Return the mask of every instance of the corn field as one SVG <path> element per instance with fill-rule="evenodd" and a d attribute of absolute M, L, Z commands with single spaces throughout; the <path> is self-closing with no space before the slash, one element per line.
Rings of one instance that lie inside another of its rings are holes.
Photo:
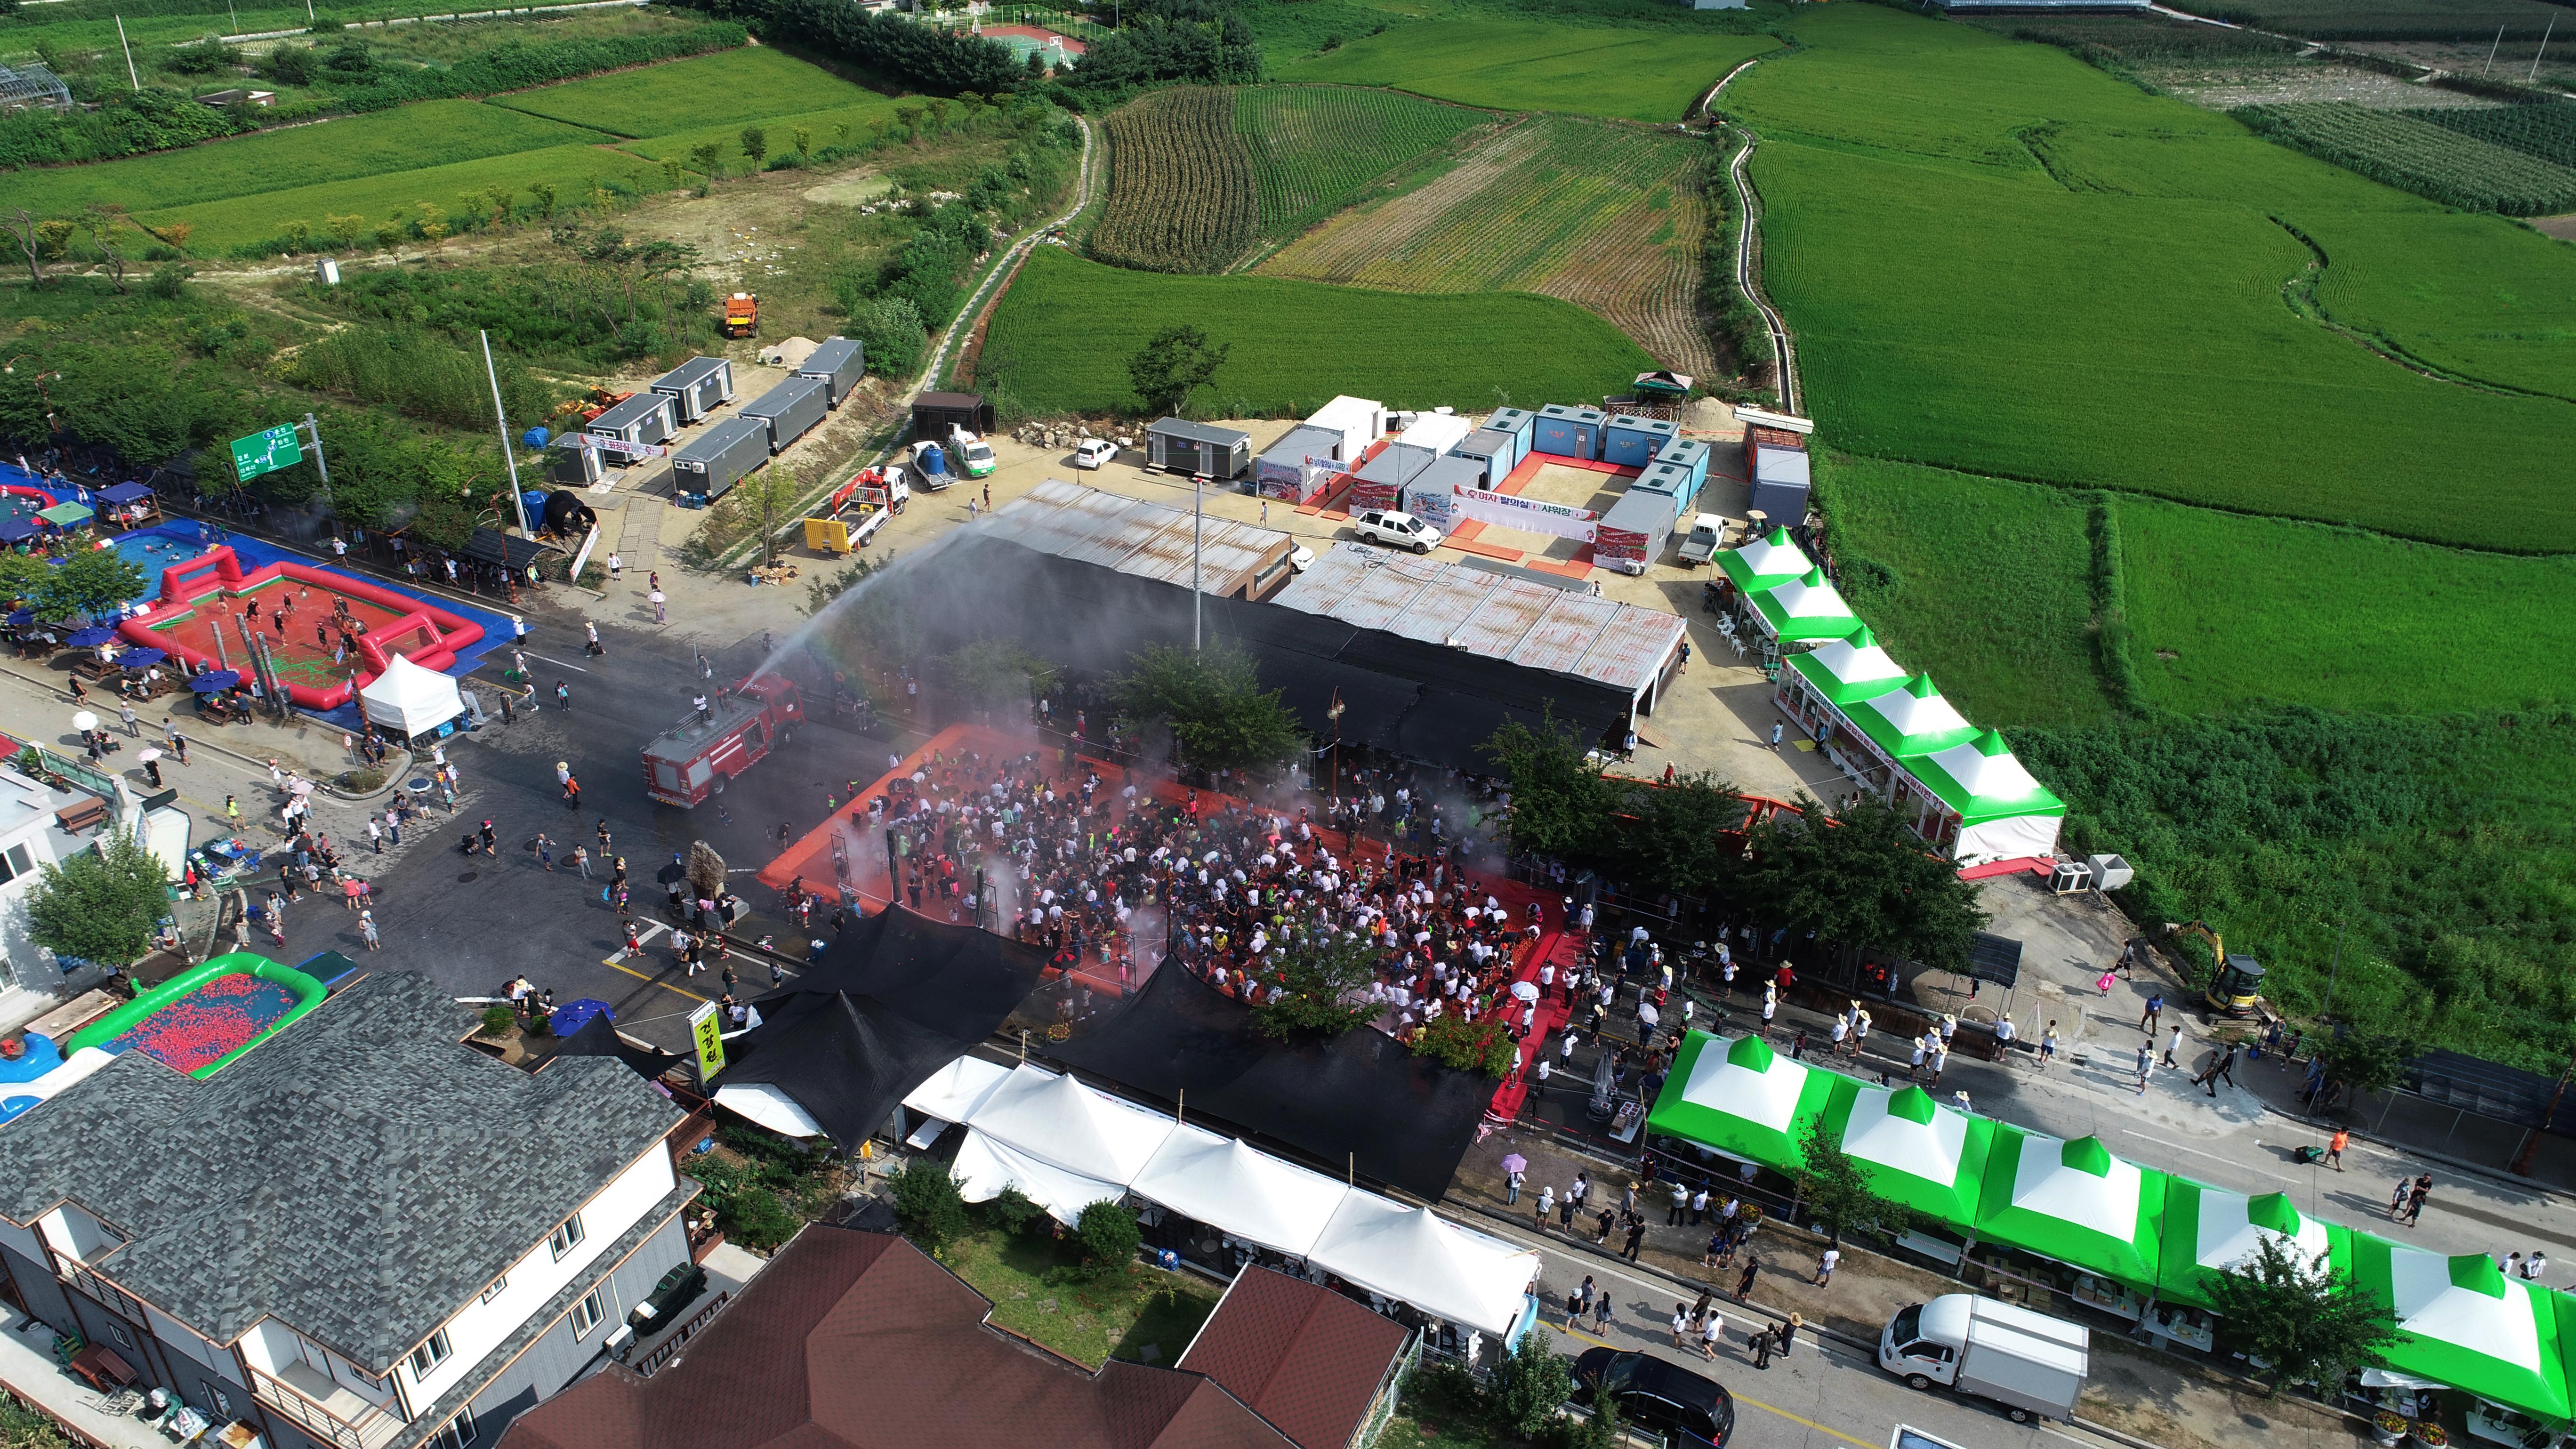
<path fill-rule="evenodd" d="M 2261 134 L 2372 179 L 2454 207 L 2522 216 L 2551 214 L 2576 208 L 2576 170 L 2398 111 L 2372 109 L 2344 102 L 2242 106 L 2230 112 Z"/>
<path fill-rule="evenodd" d="M 1116 112 L 1105 122 L 1112 174 L 1104 213 L 1089 242 L 1094 257 L 1112 264 L 1149 271 L 1206 273 L 1220 270 L 1251 246 L 1259 226 L 1252 155 L 1236 129 L 1234 89 L 1190 86 L 1160 91 Z"/>
<path fill-rule="evenodd" d="M 2443 128 L 2530 155 L 2560 166 L 2576 169 L 2576 104 L 2550 102 L 2489 107 L 2450 107 L 2409 110 L 2406 114 Z"/>

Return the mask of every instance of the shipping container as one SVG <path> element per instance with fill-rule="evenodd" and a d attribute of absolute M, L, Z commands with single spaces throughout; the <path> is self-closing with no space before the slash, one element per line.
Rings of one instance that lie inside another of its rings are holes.
<path fill-rule="evenodd" d="M 656 391 L 647 391 L 634 395 L 604 411 L 583 429 L 592 435 L 613 438 L 630 443 L 653 445 L 665 443 L 678 432 L 677 400 L 673 395 Z"/>
<path fill-rule="evenodd" d="M 1607 416 L 1598 409 L 1551 404 L 1541 408 L 1537 420 L 1531 449 L 1536 453 L 1588 461 L 1600 459 Z"/>
<path fill-rule="evenodd" d="M 1482 429 L 1462 441 L 1452 450 L 1451 457 L 1476 461 L 1485 479 L 1479 486 L 1492 487 L 1494 483 L 1508 476 L 1516 461 L 1514 457 L 1514 440 L 1511 434 L 1491 429 Z"/>
<path fill-rule="evenodd" d="M 1746 428 L 1745 445 L 1748 453 L 1758 447 L 1775 447 L 1805 452 L 1808 445 L 1805 436 L 1792 431 L 1756 424 Z"/>
<path fill-rule="evenodd" d="M 1594 554 L 1596 562 L 1639 575 L 1658 558 L 1671 539 L 1678 516 L 1676 500 L 1669 494 L 1631 487 L 1598 523 L 1595 533 Z"/>
<path fill-rule="evenodd" d="M 1622 413 L 1607 420 L 1604 435 L 1603 460 L 1624 467 L 1643 467 L 1657 458 L 1662 450 L 1678 437 L 1678 424 L 1663 419 Z"/>
<path fill-rule="evenodd" d="M 1399 434 L 1397 442 L 1423 450 L 1434 456 L 1444 455 L 1477 430 L 1470 421 L 1454 413 L 1423 413 Z"/>
<path fill-rule="evenodd" d="M 1494 411 L 1487 416 L 1482 425 L 1483 429 L 1506 432 L 1514 435 L 1517 458 L 1524 458 L 1531 452 L 1536 415 L 1528 410 L 1506 407 Z"/>
<path fill-rule="evenodd" d="M 1767 447 L 1756 450 L 1747 510 L 1760 512 L 1767 527 L 1796 527 L 1803 521 L 1808 509 L 1811 481 L 1808 455 L 1802 451 Z"/>
<path fill-rule="evenodd" d="M 773 454 L 784 451 L 828 416 L 827 383 L 821 378 L 802 374 L 790 377 L 739 410 L 739 417 L 763 421 L 770 430 L 769 447 Z"/>
<path fill-rule="evenodd" d="M 1686 516 L 1696 511 L 1696 501 L 1701 488 L 1686 468 L 1674 462 L 1658 461 L 1647 466 L 1630 487 L 1662 493 L 1675 499 L 1679 512 Z"/>
<path fill-rule="evenodd" d="M 1682 466 L 1691 472 L 1695 487 L 1705 485 L 1707 479 L 1712 455 L 1710 445 L 1703 440 L 1690 438 L 1676 438 L 1657 455 L 1656 462 Z"/>
<path fill-rule="evenodd" d="M 1251 467 L 1250 435 L 1240 431 L 1168 417 L 1154 423 L 1147 429 L 1149 465 L 1176 473 L 1223 481 L 1243 476 Z"/>
<path fill-rule="evenodd" d="M 1339 440 L 1331 456 L 1347 468 L 1364 455 L 1368 447 L 1387 432 L 1387 411 L 1383 403 L 1344 395 L 1338 396 L 1305 421 L 1305 426 L 1329 430 L 1337 435 Z"/>
<path fill-rule="evenodd" d="M 827 404 L 834 409 L 865 376 L 864 349 L 862 343 L 854 339 L 835 336 L 825 339 L 798 369 L 800 375 L 821 378 L 827 385 Z"/>
<path fill-rule="evenodd" d="M 545 476 L 551 481 L 575 487 L 587 487 L 604 482 L 606 475 L 604 457 L 600 449 L 567 445 L 560 442 L 545 452 Z"/>
<path fill-rule="evenodd" d="M 734 399 L 735 394 L 730 360 L 698 355 L 654 381 L 648 390 L 674 397 L 677 422 L 685 427 L 702 421 L 719 406 Z"/>
<path fill-rule="evenodd" d="M 1436 459 L 1406 482 L 1401 493 L 1401 508 L 1428 523 L 1445 534 L 1450 531 L 1455 515 L 1454 500 L 1457 488 L 1485 488 L 1486 470 L 1481 460 L 1454 455 Z"/>
<path fill-rule="evenodd" d="M 911 407 L 913 439 L 932 441 L 946 439 L 954 427 L 978 434 L 993 432 L 995 427 L 995 410 L 982 394 L 949 392 L 925 392 L 915 399 Z"/>
<path fill-rule="evenodd" d="M 1261 496 L 1301 504 L 1321 494 L 1341 467 L 1334 450 L 1343 445 L 1342 435 L 1328 428 L 1302 424 L 1290 430 L 1255 461 L 1255 481 Z"/>
<path fill-rule="evenodd" d="M 768 423 L 760 418 L 734 417 L 718 423 L 673 455 L 674 491 L 711 501 L 721 496 L 742 477 L 764 465 L 770 456 Z"/>

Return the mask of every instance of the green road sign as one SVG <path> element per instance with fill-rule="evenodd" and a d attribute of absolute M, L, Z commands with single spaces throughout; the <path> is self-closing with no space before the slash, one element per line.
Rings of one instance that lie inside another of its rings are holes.
<path fill-rule="evenodd" d="M 288 424 L 234 440 L 230 445 L 239 480 L 245 483 L 258 476 L 301 463 L 303 456 L 297 426 Z"/>

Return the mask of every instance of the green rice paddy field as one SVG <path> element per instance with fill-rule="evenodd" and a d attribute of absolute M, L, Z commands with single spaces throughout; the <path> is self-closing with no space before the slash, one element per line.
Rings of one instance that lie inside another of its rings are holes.
<path fill-rule="evenodd" d="M 1600 395 L 1653 365 L 1647 354 L 1608 323 L 1567 303 L 1526 294 L 1408 295 L 1260 277 L 1202 277 L 1121 270 L 1042 246 L 1031 255 L 994 316 L 978 367 L 978 383 L 1005 391 L 1030 413 L 1127 411 L 1136 405 L 1126 382 L 1126 363 L 1160 327 L 1184 318 L 1235 350 L 1196 404 L 1237 415 L 1298 417 L 1339 393 L 1365 395 L 1405 409 L 1448 404 L 1464 409 L 1496 406 L 1496 379 L 1508 379 L 1519 400 Z"/>
<path fill-rule="evenodd" d="M 678 62 L 603 75 L 495 98 L 494 104 L 631 138 L 657 137 L 687 129 L 754 123 L 768 117 L 847 106 L 872 93 L 769 47 L 748 47 Z"/>
<path fill-rule="evenodd" d="M 1398 26 L 1320 54 L 1271 59 L 1276 79 L 1387 86 L 1474 106 L 1565 111 L 1653 122 L 1677 122 L 1722 74 L 1744 59 L 1779 47 L 1770 35 L 1663 29 L 1588 29 L 1519 19 L 1438 19 Z"/>
<path fill-rule="evenodd" d="M 686 158 L 697 145 L 710 142 L 722 147 L 728 169 L 738 170 L 746 163 L 740 148 L 740 133 L 746 124 L 757 124 L 765 130 L 769 155 L 776 157 L 793 151 L 794 131 L 801 127 L 809 132 L 814 149 L 842 143 L 837 128 L 846 127 L 850 136 L 865 140 L 869 121 L 892 121 L 897 107 L 910 101 L 874 95 L 851 86 L 860 99 L 817 110 L 760 116 L 751 122 L 731 121 L 706 125 L 624 143 L 618 149 L 658 161 L 666 157 Z"/>
<path fill-rule="evenodd" d="M 2318 299 L 2335 321 L 2373 334 L 2431 366 L 2469 378 L 2576 401 L 2576 246 L 2499 219 L 2463 213 L 2414 220 L 2402 230 L 2372 227 L 2338 228 L 2327 232 L 2328 265 L 2318 287 Z"/>
<path fill-rule="evenodd" d="M 643 160 L 602 145 L 574 144 L 232 198 L 170 209 L 140 212 L 139 219 L 156 228 L 182 220 L 195 228 L 188 244 L 192 253 L 208 254 L 282 235 L 290 222 L 305 221 L 317 236 L 324 235 L 327 215 L 356 213 L 376 222 L 399 212 L 408 220 L 418 220 L 420 203 L 427 202 L 456 214 L 468 210 L 462 194 L 497 185 L 513 188 L 524 205 L 531 183 L 551 182 L 566 199 L 578 198 L 594 179 L 644 191 L 663 189 L 659 170 Z"/>

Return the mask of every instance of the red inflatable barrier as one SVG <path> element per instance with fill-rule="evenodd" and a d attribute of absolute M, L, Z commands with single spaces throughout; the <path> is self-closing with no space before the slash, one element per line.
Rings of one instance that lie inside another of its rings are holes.
<path fill-rule="evenodd" d="M 194 666 L 243 668 L 240 628 L 251 623 L 269 650 L 291 701 L 304 708 L 329 709 L 348 703 L 400 653 L 423 667 L 442 672 L 454 663 L 456 650 L 482 640 L 482 626 L 448 611 L 369 582 L 291 560 L 272 563 L 246 574 L 230 545 L 218 545 L 196 558 L 164 569 L 159 604 L 119 624 L 119 632 L 133 644 L 162 649 Z M 347 603 L 367 628 L 346 660 L 333 660 L 331 611 L 327 606 L 296 616 L 291 612 L 314 591 Z M 298 674 L 329 682 L 299 683 Z"/>

